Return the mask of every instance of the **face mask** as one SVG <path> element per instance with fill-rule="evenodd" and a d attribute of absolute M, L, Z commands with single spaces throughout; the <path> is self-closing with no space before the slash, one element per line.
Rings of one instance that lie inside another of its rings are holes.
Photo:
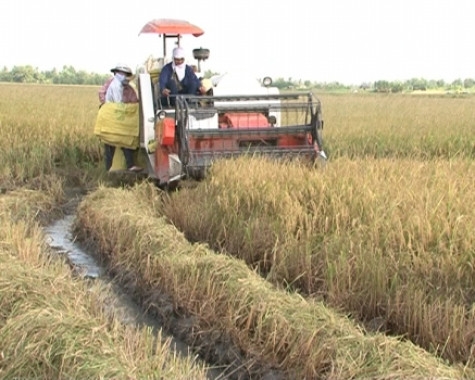
<path fill-rule="evenodd" d="M 116 77 L 121 83 L 125 85 L 129 83 L 129 80 L 124 74 L 120 73 L 116 73 Z"/>

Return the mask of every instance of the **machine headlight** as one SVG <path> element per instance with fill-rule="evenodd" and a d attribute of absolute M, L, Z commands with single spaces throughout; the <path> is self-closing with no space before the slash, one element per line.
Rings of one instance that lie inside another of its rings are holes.
<path fill-rule="evenodd" d="M 264 77 L 262 81 L 262 84 L 266 87 L 268 87 L 272 85 L 272 81 L 271 77 Z"/>
<path fill-rule="evenodd" d="M 273 127 L 276 125 L 277 121 L 276 117 L 274 115 L 270 115 L 269 117 L 268 115 L 268 120 L 269 124 Z"/>

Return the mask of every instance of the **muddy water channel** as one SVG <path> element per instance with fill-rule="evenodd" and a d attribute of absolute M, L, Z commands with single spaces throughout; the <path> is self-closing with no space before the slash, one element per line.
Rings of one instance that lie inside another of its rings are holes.
<path fill-rule="evenodd" d="M 82 277 L 98 279 L 105 276 L 105 272 L 93 255 L 83 250 L 80 245 L 75 242 L 70 232 L 74 219 L 74 215 L 67 215 L 63 218 L 56 221 L 51 225 L 46 228 L 46 233 L 48 237 L 48 243 L 58 254 L 66 256 L 67 260 L 74 272 Z"/>
<path fill-rule="evenodd" d="M 59 254 L 65 256 L 73 272 L 78 276 L 85 280 L 100 281 L 105 284 L 112 285 L 113 293 L 113 302 L 105 306 L 112 315 L 119 316 L 123 324 L 133 324 L 139 327 L 149 327 L 156 331 L 162 330 L 162 339 L 171 341 L 171 348 L 175 351 L 177 355 L 186 356 L 197 357 L 191 348 L 181 340 L 166 331 L 160 320 L 148 315 L 117 285 L 113 281 L 107 273 L 106 268 L 102 267 L 99 261 L 94 258 L 98 256 L 94 252 L 90 252 L 85 249 L 78 243 L 74 239 L 71 232 L 75 216 L 76 215 L 70 214 L 56 221 L 45 229 L 47 237 L 48 243 L 53 250 Z M 208 373 L 208 379 L 222 379 L 226 378 L 219 369 L 213 368 L 209 368 Z M 205 363 L 209 367 L 213 367 L 213 363 Z"/>

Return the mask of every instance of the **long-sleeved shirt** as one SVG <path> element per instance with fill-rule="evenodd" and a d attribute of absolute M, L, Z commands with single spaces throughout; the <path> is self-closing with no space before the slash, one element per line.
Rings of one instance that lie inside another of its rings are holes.
<path fill-rule="evenodd" d="M 129 85 L 123 85 L 121 81 L 115 75 L 112 79 L 105 83 L 103 87 L 99 93 L 99 96 L 101 103 L 106 102 L 113 102 L 134 103 L 138 102 L 137 94 L 133 88 Z M 104 93 L 105 90 L 104 100 L 102 101 L 101 97 L 101 93 Z"/>
<path fill-rule="evenodd" d="M 105 99 L 108 88 L 110 85 L 110 84 L 114 78 L 115 77 L 110 77 L 103 85 L 99 91 L 98 93 L 99 99 L 99 101 L 101 105 L 104 103 L 105 103 Z"/>
<path fill-rule="evenodd" d="M 183 94 L 189 94 L 196 95 L 198 90 L 200 86 L 200 81 L 194 72 L 192 66 L 186 65 L 184 78 L 180 82 L 180 86 L 177 85 L 178 89 L 178 93 Z M 159 77 L 159 81 L 160 91 L 163 91 L 163 89 L 168 88 L 171 90 L 173 95 L 174 86 L 170 86 L 170 81 L 172 80 L 174 73 L 173 66 L 173 62 L 170 62 L 163 67 Z"/>

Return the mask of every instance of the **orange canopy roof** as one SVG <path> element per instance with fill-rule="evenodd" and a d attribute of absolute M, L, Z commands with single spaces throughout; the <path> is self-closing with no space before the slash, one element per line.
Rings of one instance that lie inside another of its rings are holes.
<path fill-rule="evenodd" d="M 139 34 L 144 33 L 153 33 L 169 35 L 170 34 L 174 35 L 178 35 L 191 34 L 196 37 L 200 36 L 205 33 L 202 29 L 188 22 L 183 20 L 169 19 L 154 19 L 145 24 L 141 30 Z"/>

